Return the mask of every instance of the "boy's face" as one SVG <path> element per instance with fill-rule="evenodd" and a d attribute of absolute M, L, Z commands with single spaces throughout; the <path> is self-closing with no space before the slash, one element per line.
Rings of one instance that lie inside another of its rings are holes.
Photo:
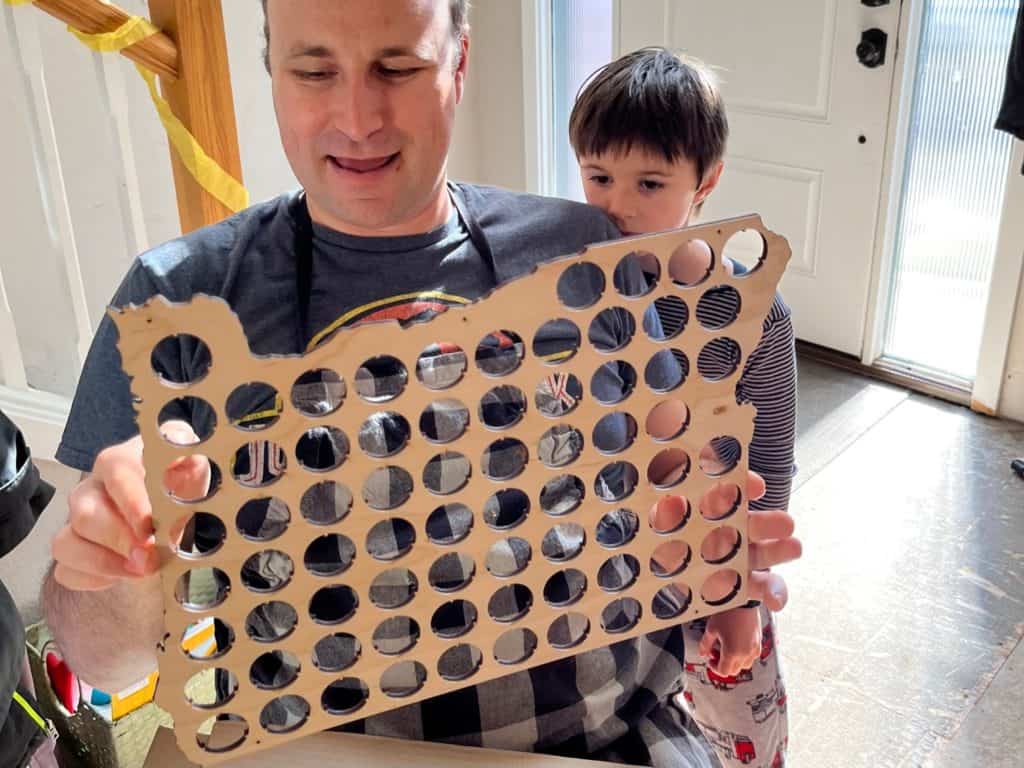
<path fill-rule="evenodd" d="M 586 201 L 604 210 L 624 235 L 642 234 L 677 228 L 688 224 L 692 209 L 706 198 L 716 185 L 722 169 L 720 160 L 701 183 L 694 163 L 684 158 L 671 164 L 662 155 L 642 148 L 633 148 L 626 152 L 607 152 L 601 155 L 578 155 Z"/>

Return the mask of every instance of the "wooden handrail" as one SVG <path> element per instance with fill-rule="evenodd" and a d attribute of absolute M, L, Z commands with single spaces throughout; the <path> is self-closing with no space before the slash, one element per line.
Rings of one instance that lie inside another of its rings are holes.
<path fill-rule="evenodd" d="M 118 7 L 96 0 L 34 0 L 34 5 L 46 13 L 87 34 L 110 33 L 118 28 L 132 16 Z M 180 71 L 178 47 L 172 39 L 162 32 L 122 50 L 123 55 L 151 70 L 167 80 L 178 80 Z"/>

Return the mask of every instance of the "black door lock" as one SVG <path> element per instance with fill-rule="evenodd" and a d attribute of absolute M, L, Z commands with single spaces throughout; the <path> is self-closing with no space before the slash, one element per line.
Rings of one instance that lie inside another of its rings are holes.
<path fill-rule="evenodd" d="M 877 28 L 872 28 L 862 32 L 861 40 L 856 49 L 856 54 L 861 64 L 869 68 L 876 68 L 884 65 L 888 38 L 887 33 Z"/>
<path fill-rule="evenodd" d="M 874 8 L 889 5 L 891 0 L 861 0 L 862 4 L 865 6 Z"/>

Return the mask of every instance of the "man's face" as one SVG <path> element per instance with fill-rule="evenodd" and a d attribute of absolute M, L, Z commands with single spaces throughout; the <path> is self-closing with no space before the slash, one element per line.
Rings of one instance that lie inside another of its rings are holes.
<path fill-rule="evenodd" d="M 294 173 L 306 191 L 312 217 L 320 223 L 355 235 L 410 234 L 431 228 L 444 196 L 445 169 L 456 105 L 461 99 L 466 63 L 467 39 L 459 56 L 452 34 L 448 0 L 269 0 L 268 13 L 273 96 L 283 146 Z"/>

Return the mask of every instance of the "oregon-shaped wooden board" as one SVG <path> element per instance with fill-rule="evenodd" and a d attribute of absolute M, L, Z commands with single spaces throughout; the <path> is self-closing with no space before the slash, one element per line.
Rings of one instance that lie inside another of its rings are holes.
<path fill-rule="evenodd" d="M 208 765 L 370 715 L 733 607 L 746 601 L 747 448 L 753 431 L 754 406 L 737 403 L 736 384 L 759 338 L 791 251 L 784 240 L 752 216 L 593 246 L 501 286 L 484 299 L 417 324 L 374 323 L 343 330 L 304 356 L 252 356 L 238 320 L 223 300 L 198 296 L 186 305 L 155 298 L 143 306 L 111 311 L 134 395 L 159 543 L 168 636 L 161 649 L 157 703 L 172 714 L 181 748 L 194 761 Z M 193 454 L 212 461 L 211 486 L 202 500 L 178 500 L 162 486 L 166 468 Z M 153 369 L 168 336 L 206 344 L 186 352 L 204 375 L 186 383 Z M 728 239 L 742 230 L 757 236 L 752 268 L 743 274 L 721 255 Z M 201 442 L 181 445 L 161 437 L 160 423 L 189 419 Z"/>

